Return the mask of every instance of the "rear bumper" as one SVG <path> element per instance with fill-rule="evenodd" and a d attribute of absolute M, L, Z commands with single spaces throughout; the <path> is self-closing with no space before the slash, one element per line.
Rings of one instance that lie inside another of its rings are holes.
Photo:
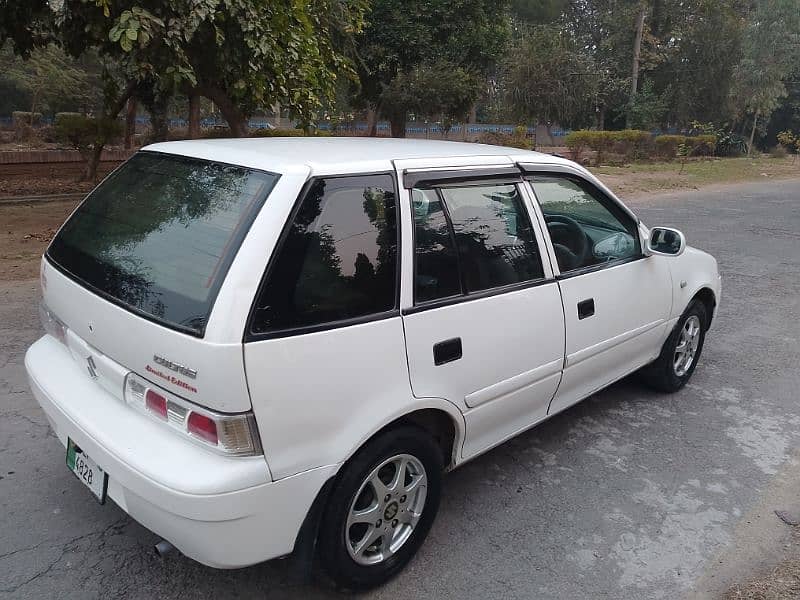
<path fill-rule="evenodd" d="M 69 436 L 109 475 L 108 496 L 135 520 L 170 542 L 184 554 L 208 566 L 219 568 L 236 568 L 250 565 L 290 553 L 302 523 L 318 491 L 335 470 L 335 466 L 317 468 L 273 482 L 263 457 L 241 458 L 219 456 L 183 439 L 129 407 L 95 383 L 73 360 L 66 347 L 50 336 L 45 336 L 35 343 L 26 353 L 25 364 L 31 388 L 61 443 L 65 446 Z"/>

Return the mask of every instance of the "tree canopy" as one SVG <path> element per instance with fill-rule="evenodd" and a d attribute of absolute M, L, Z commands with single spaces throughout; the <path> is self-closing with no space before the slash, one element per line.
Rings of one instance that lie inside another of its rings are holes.
<path fill-rule="evenodd" d="M 0 40 L 9 65 L 0 76 L 1 108 L 20 104 L 53 110 L 63 98 L 75 104 L 85 91 L 85 82 L 103 98 L 97 111 L 104 118 L 116 116 L 128 97 L 134 97 L 151 113 L 156 135 L 165 136 L 168 107 L 187 104 L 197 120 L 197 98 L 207 97 L 224 114 L 233 135 L 246 135 L 249 115 L 278 107 L 302 128 L 324 116 L 336 120 L 360 110 L 390 120 L 393 135 L 403 135 L 408 117 L 441 122 L 444 128 L 477 112 L 498 121 L 557 123 L 562 126 L 687 131 L 697 122 L 752 137 L 777 130 L 770 120 L 774 111 L 783 123 L 795 120 L 797 66 L 800 62 L 800 8 L 797 0 L 484 0 L 312 0 L 303 3 L 284 0 L 6 0 L 0 4 Z M 94 70 L 86 78 L 86 56 L 93 56 Z M 26 62 L 8 56 L 12 51 Z"/>
<path fill-rule="evenodd" d="M 505 0 L 413 0 L 406 2 L 391 0 L 373 0 L 364 30 L 356 39 L 360 87 L 358 97 L 363 102 L 369 103 L 392 122 L 394 135 L 402 135 L 408 111 L 413 107 L 426 107 L 424 99 L 435 97 L 418 84 L 430 79 L 430 74 L 451 69 L 453 74 L 437 84 L 439 92 L 459 100 L 418 112 L 435 116 L 448 106 L 458 109 L 478 96 L 481 82 L 503 52 L 508 35 L 507 4 Z M 446 116 L 456 117 L 459 109 Z M 442 89 L 445 83 L 452 85 L 448 90 Z"/>

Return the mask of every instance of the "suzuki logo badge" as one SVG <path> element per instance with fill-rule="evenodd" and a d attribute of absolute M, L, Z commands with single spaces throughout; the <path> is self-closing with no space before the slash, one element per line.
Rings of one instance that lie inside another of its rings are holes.
<path fill-rule="evenodd" d="M 87 357 L 87 369 L 90 375 L 93 379 L 97 379 L 98 375 L 97 368 L 92 356 L 91 355 Z"/>

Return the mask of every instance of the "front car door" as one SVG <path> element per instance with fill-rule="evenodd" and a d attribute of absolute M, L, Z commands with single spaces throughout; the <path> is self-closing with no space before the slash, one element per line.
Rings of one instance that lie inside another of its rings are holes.
<path fill-rule="evenodd" d="M 564 349 L 564 326 L 560 293 L 545 252 L 543 234 L 535 218 L 531 218 L 532 201 L 516 168 L 493 170 L 475 168 L 465 171 L 410 172 L 399 168 L 405 187 L 400 201 L 408 210 L 411 236 L 404 235 L 404 243 L 413 247 L 413 258 L 404 262 L 403 294 L 411 290 L 401 301 L 410 375 L 414 396 L 443 398 L 457 405 L 464 412 L 466 427 L 463 455 L 464 459 L 486 450 L 547 416 L 547 408 L 560 381 Z"/>
<path fill-rule="evenodd" d="M 657 356 L 665 336 L 672 300 L 672 280 L 665 260 L 643 254 L 638 220 L 609 194 L 576 170 L 526 166 L 522 169 L 537 198 L 540 211 L 539 218 L 544 221 L 563 301 L 566 329 L 566 355 L 562 382 L 549 410 L 552 415 L 649 362 Z"/>

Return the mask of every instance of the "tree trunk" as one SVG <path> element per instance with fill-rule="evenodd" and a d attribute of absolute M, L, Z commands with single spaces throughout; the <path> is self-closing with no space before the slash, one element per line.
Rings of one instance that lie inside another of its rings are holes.
<path fill-rule="evenodd" d="M 390 118 L 390 122 L 391 136 L 397 138 L 406 138 L 406 115 L 395 114 Z"/>
<path fill-rule="evenodd" d="M 135 135 L 135 131 L 137 107 L 137 102 L 135 98 L 130 98 L 127 103 L 125 123 L 124 146 L 125 149 L 130 149 L 132 148 Z"/>
<path fill-rule="evenodd" d="M 631 114 L 637 93 L 638 87 L 639 69 L 640 63 L 641 43 L 642 39 L 647 6 L 646 2 L 642 1 L 636 24 L 636 36 L 634 42 L 632 71 L 631 86 L 629 103 L 629 107 L 626 116 L 626 129 L 629 129 L 631 125 Z"/>
<path fill-rule="evenodd" d="M 369 104 L 367 110 L 366 116 L 367 120 L 367 128 L 369 137 L 377 137 L 377 132 L 378 116 L 377 109 L 374 104 Z"/>
<path fill-rule="evenodd" d="M 248 126 L 246 117 L 242 112 L 222 89 L 214 87 L 207 87 L 203 88 L 199 88 L 198 92 L 211 100 L 216 104 L 229 126 L 232 137 L 246 137 L 248 133 Z"/>
<path fill-rule="evenodd" d="M 603 131 L 605 128 L 605 118 L 606 108 L 603 104 L 598 111 L 598 118 L 597 127 L 599 131 Z"/>
<path fill-rule="evenodd" d="M 91 153 L 88 158 L 84 175 L 84 181 L 97 182 L 97 172 L 105 143 L 97 143 L 92 149 Z"/>
<path fill-rule="evenodd" d="M 105 98 L 99 119 L 116 119 L 126 103 L 131 97 L 136 88 L 136 82 L 129 82 L 121 95 L 113 101 L 110 105 L 106 105 L 109 99 Z M 104 146 L 108 141 L 99 130 L 98 134 L 92 149 L 92 152 L 89 158 L 84 175 L 84 181 L 96 181 L 97 177 L 97 171 Z"/>
<path fill-rule="evenodd" d="M 749 141 L 747 153 L 747 157 L 751 155 L 757 125 L 757 121 L 759 116 L 759 109 L 756 109 L 753 120 L 753 124 L 751 129 Z"/>
<path fill-rule="evenodd" d="M 32 100 L 30 112 L 30 116 L 29 123 L 32 130 L 34 126 L 34 120 L 35 108 L 37 103 L 38 95 L 40 90 L 41 89 L 37 87 L 34 91 L 32 95 Z"/>
<path fill-rule="evenodd" d="M 473 103 L 470 109 L 468 118 L 468 122 L 469 124 L 473 124 L 477 123 L 477 103 Z"/>
<path fill-rule="evenodd" d="M 167 111 L 168 109 L 168 99 L 156 96 L 152 98 L 150 105 L 146 107 L 150 113 L 151 121 L 151 142 L 156 142 L 167 141 L 169 136 L 168 117 Z"/>
<path fill-rule="evenodd" d="M 188 131 L 188 135 L 189 139 L 197 139 L 201 137 L 200 122 L 200 95 L 193 89 L 189 94 L 189 108 Z"/>

